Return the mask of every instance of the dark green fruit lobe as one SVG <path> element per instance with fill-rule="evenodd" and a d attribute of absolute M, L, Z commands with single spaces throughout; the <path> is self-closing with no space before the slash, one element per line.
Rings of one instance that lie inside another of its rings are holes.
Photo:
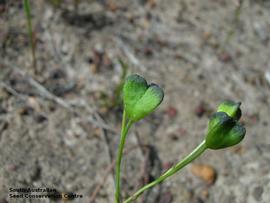
<path fill-rule="evenodd" d="M 245 135 L 246 131 L 244 127 L 237 121 L 224 112 L 216 112 L 210 119 L 208 127 L 208 130 L 206 138 L 206 146 L 211 149 L 220 149 L 232 146 L 237 144 L 241 142 Z"/>

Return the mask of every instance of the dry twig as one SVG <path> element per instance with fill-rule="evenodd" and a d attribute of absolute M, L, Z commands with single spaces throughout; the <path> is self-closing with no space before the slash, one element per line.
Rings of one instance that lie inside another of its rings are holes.
<path fill-rule="evenodd" d="M 111 132 L 115 132 L 115 130 L 111 127 L 107 125 L 98 113 L 98 112 L 94 110 L 88 105 L 86 101 L 82 99 L 80 100 L 83 105 L 87 110 L 90 115 L 86 119 L 80 115 L 80 113 L 71 105 L 67 102 L 61 98 L 56 96 L 49 91 L 42 85 L 18 67 L 16 65 L 5 62 L 3 62 L 4 65 L 10 69 L 11 69 L 21 74 L 26 80 L 30 85 L 36 89 L 40 97 L 52 101 L 66 109 L 72 113 L 78 115 L 84 120 L 88 122 L 91 122 L 94 126 L 111 131 Z M 17 93 L 17 91 L 13 89 L 13 88 L 2 82 L 2 86 L 12 93 L 15 96 L 22 96 L 22 94 Z"/>
<path fill-rule="evenodd" d="M 132 64 L 139 68 L 143 71 L 146 71 L 146 68 L 139 60 L 132 52 L 127 45 L 126 46 L 122 39 L 118 37 L 119 38 L 115 38 L 115 40 L 118 45 L 122 50 L 128 58 Z"/>

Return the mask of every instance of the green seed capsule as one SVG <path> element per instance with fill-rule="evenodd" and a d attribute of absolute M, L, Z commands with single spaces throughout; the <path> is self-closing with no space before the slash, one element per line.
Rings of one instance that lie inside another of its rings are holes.
<path fill-rule="evenodd" d="M 140 76 L 135 74 L 136 75 L 130 75 L 126 80 L 123 90 L 124 105 L 128 118 L 135 122 L 143 118 L 155 110 L 157 107 L 162 101 L 164 96 L 164 92 L 163 91 L 158 85 L 154 84 L 152 84 L 148 85 L 146 81 L 143 77 Z"/>
<path fill-rule="evenodd" d="M 224 112 L 217 112 L 210 118 L 207 135 L 205 140 L 206 142 L 206 146 L 211 149 L 220 149 L 232 146 L 237 144 L 242 141 L 245 135 L 246 131 L 244 127 L 237 121 Z"/>

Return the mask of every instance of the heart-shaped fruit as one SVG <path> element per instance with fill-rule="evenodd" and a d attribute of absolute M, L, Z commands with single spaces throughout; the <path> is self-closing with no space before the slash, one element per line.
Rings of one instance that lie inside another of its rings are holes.
<path fill-rule="evenodd" d="M 244 127 L 237 121 L 226 113 L 224 112 L 217 112 L 210 118 L 207 135 L 205 140 L 206 142 L 206 146 L 211 149 L 220 149 L 232 146 L 237 144 L 242 141 L 245 135 L 246 131 Z"/>
<path fill-rule="evenodd" d="M 154 84 L 152 84 L 148 85 L 145 79 L 142 77 L 136 74 L 127 77 L 123 89 L 123 91 L 124 107 L 127 114 L 128 118 L 135 122 L 143 118 L 155 110 L 157 107 L 162 101 L 164 96 L 164 92 L 163 91 L 158 85 Z"/>

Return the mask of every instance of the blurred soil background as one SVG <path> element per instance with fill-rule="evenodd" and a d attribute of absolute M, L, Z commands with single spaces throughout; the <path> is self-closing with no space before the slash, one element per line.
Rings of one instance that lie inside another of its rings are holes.
<path fill-rule="evenodd" d="M 135 202 L 144 203 L 270 203 L 270 197 L 270 49 L 270 1 L 266 0 L 129 0 L 100 0 L 96 1 L 84 0 L 31 0 L 33 35 L 36 46 L 36 57 L 38 74 L 34 74 L 25 15 L 21 0 L 0 0 L 0 39 L 1 43 L 0 74 L 0 202 L 66 202 L 66 200 L 40 199 L 8 199 L 9 188 L 28 187 L 36 188 L 41 187 L 55 188 L 60 193 L 73 193 L 82 194 L 83 198 L 69 201 L 84 203 L 113 203 L 114 182 L 112 165 L 118 145 L 121 120 L 121 112 L 120 87 L 126 74 L 137 73 L 145 77 L 147 81 L 159 84 L 165 90 L 165 98 L 160 107 L 152 114 L 132 127 L 126 143 L 122 179 L 123 197 L 130 195 L 141 186 L 150 181 L 194 149 L 203 139 L 209 117 L 221 100 L 228 99 L 242 102 L 243 115 L 241 122 L 245 124 L 247 131 L 246 137 L 242 143 L 234 147 L 218 151 L 209 151 L 168 181 L 146 193 Z"/>

